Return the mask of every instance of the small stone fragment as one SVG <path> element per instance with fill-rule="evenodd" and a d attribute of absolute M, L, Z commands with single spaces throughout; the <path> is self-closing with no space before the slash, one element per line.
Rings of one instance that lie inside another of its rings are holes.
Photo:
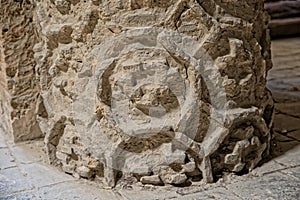
<path fill-rule="evenodd" d="M 63 163 L 62 168 L 63 171 L 70 174 L 73 174 L 75 169 L 75 161 L 71 161 L 67 164 L 68 163 Z"/>
<path fill-rule="evenodd" d="M 174 174 L 167 174 L 162 178 L 164 183 L 169 184 L 174 184 L 176 185 L 184 183 L 187 179 L 187 176 L 185 174 L 181 174 L 178 173 Z"/>
<path fill-rule="evenodd" d="M 68 162 L 70 159 L 70 157 L 66 154 L 59 151 L 56 151 L 56 158 L 62 161 L 63 162 Z"/>
<path fill-rule="evenodd" d="M 80 176 L 84 178 L 88 178 L 87 179 L 91 178 L 92 174 L 92 170 L 89 168 L 85 166 L 81 166 L 77 168 L 77 171 Z"/>
<path fill-rule="evenodd" d="M 196 167 L 196 166 L 195 162 L 190 162 L 182 166 L 183 169 L 182 170 L 183 173 L 190 173 L 194 171 L 195 171 Z"/>
<path fill-rule="evenodd" d="M 153 175 L 151 176 L 145 176 L 141 177 L 140 181 L 144 184 L 148 184 L 159 185 L 163 184 L 163 183 L 159 176 L 157 175 Z"/>
<path fill-rule="evenodd" d="M 173 169 L 168 166 L 162 166 L 159 171 L 159 175 L 162 181 L 167 184 L 175 184 L 175 185 L 184 183 L 187 179 L 187 176 L 184 174 L 178 173 L 180 172 L 175 172 Z"/>
<path fill-rule="evenodd" d="M 71 155 L 72 153 L 72 148 L 70 146 L 64 145 L 66 146 L 61 146 L 59 149 L 60 151 L 66 154 Z"/>

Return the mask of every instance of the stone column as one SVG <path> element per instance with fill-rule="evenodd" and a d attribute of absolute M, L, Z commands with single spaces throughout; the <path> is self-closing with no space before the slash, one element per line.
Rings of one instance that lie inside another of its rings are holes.
<path fill-rule="evenodd" d="M 35 1 L 36 7 L 34 20 L 40 40 L 34 47 L 34 55 L 41 89 L 36 108 L 38 124 L 45 135 L 45 144 L 50 163 L 60 166 L 65 172 L 90 179 L 104 179 L 107 185 L 113 187 L 118 180 L 119 174 L 126 176 L 134 176 L 143 183 L 182 185 L 191 178 L 197 178 L 209 183 L 221 176 L 224 171 L 243 173 L 253 169 L 263 158 L 268 155 L 273 114 L 273 104 L 271 96 L 265 87 L 267 71 L 271 68 L 269 40 L 267 28 L 267 18 L 263 10 L 263 0 L 243 1 L 197 0 L 101 0 L 42 0 Z"/>

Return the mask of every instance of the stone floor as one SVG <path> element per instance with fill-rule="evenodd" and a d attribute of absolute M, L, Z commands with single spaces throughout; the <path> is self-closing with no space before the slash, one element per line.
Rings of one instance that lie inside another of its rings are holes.
<path fill-rule="evenodd" d="M 252 171 L 251 173 L 243 176 L 229 175 L 214 184 L 209 185 L 205 185 L 200 182 L 193 183 L 192 186 L 183 188 L 170 186 L 158 187 L 136 184 L 131 184 L 133 180 L 125 180 L 113 190 L 103 188 L 95 183 L 87 182 L 86 180 L 74 178 L 45 163 L 44 153 L 42 151 L 42 141 L 36 141 L 28 143 L 13 144 L 0 129 L 0 198 L 5 200 L 16 199 L 91 199 L 148 199 L 221 199 L 278 199 L 283 200 L 300 199 L 300 38 L 293 38 L 273 41 L 272 47 L 273 53 L 274 68 L 270 72 L 268 78 L 268 87 L 272 90 L 276 104 L 276 113 L 274 129 L 275 131 L 272 142 L 272 156 L 266 163 Z"/>

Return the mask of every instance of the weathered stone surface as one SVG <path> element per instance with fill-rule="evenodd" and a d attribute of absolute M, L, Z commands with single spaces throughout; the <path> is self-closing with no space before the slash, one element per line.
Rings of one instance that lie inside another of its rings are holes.
<path fill-rule="evenodd" d="M 240 196 L 244 196 L 248 199 L 268 199 L 266 198 L 273 199 L 298 199 L 299 197 L 299 193 L 297 193 L 297 191 L 300 185 L 299 181 L 295 182 L 293 178 L 292 177 L 284 176 L 283 174 L 279 173 L 275 173 L 273 174 L 268 175 L 259 178 L 254 181 L 252 180 L 246 181 L 242 184 L 240 183 L 230 184 L 227 188 Z M 251 193 L 249 193 L 249 190 L 255 190 L 255 195 Z"/>
<path fill-rule="evenodd" d="M 163 183 L 168 184 L 174 184 L 176 185 L 184 183 L 187 179 L 187 176 L 185 174 L 174 171 L 171 167 L 167 166 L 158 166 L 154 171 L 155 174 L 159 175 L 159 176 L 163 182 Z"/>
<path fill-rule="evenodd" d="M 145 176 L 141 177 L 140 181 L 144 184 L 148 184 L 159 185 L 163 184 L 163 183 L 159 176 L 157 175 L 153 175 L 151 176 Z"/>
<path fill-rule="evenodd" d="M 22 172 L 26 178 L 26 179 L 31 181 L 29 182 L 34 185 L 35 189 L 37 187 L 42 187 L 55 184 L 61 182 L 65 182 L 74 180 L 73 179 L 73 177 L 66 175 L 68 174 L 62 174 L 60 170 L 56 169 L 52 166 L 48 166 L 44 164 L 38 163 L 33 163 L 31 164 L 23 165 L 20 167 Z"/>
<path fill-rule="evenodd" d="M 77 170 L 78 174 L 82 177 L 87 178 L 91 178 L 92 175 L 91 170 L 90 168 L 89 170 L 89 168 L 85 166 L 80 166 L 82 167 L 78 167 Z"/>
<path fill-rule="evenodd" d="M 14 156 L 17 162 L 23 164 L 23 163 L 26 164 L 35 162 L 40 161 L 46 161 L 44 152 L 42 151 L 43 145 L 44 145 L 42 141 L 37 141 L 33 144 L 29 144 L 25 145 L 24 144 L 16 145 L 10 149 L 13 151 L 14 151 Z M 26 154 L 23 153 L 26 152 Z M 42 156 L 43 154 L 44 156 Z"/>
<path fill-rule="evenodd" d="M 28 182 L 28 180 L 26 176 L 16 167 L 12 168 L 10 168 L 3 170 L 1 170 L 0 175 L 0 197 L 1 199 L 4 198 L 4 197 L 14 193 L 26 190 L 32 190 L 34 187 L 32 183 Z"/>
<path fill-rule="evenodd" d="M 11 156 L 8 148 L 4 148 L 0 149 L 1 158 L 0 165 L 0 169 L 3 169 L 13 167 L 17 165 L 13 162 L 14 160 L 15 159 Z"/>
<path fill-rule="evenodd" d="M 26 156 L 31 154 L 36 149 L 31 149 L 32 145 L 40 144 L 40 141 L 27 142 L 18 146 L 27 147 L 20 149 L 16 149 L 12 143 L 3 139 L 4 132 L 0 129 L 0 143 L 6 144 L 3 147 L 8 147 L 11 155 L 15 158 L 16 167 L 0 170 L 0 199 L 76 199 L 80 198 L 93 199 L 159 199 L 243 199 L 299 199 L 299 167 L 295 167 L 292 163 L 300 159 L 300 153 L 299 148 L 295 148 L 298 142 L 289 137 L 290 133 L 285 134 L 290 138 L 284 137 L 280 138 L 280 144 L 274 148 L 276 149 L 280 146 L 285 147 L 281 153 L 282 165 L 273 160 L 269 161 L 252 171 L 249 175 L 239 176 L 229 174 L 219 179 L 217 183 L 205 185 L 203 182 L 193 182 L 191 186 L 187 187 L 174 187 L 170 185 L 160 186 L 159 187 L 137 183 L 133 177 L 125 177 L 120 180 L 121 183 L 112 191 L 103 189 L 101 185 L 85 180 L 78 180 L 66 175 L 67 180 L 60 179 L 62 172 L 54 173 L 58 170 L 50 166 L 39 169 L 40 173 L 36 173 L 38 167 L 35 165 L 24 172 L 22 166 L 27 165 L 25 161 L 31 161 L 31 158 Z M 291 47 L 285 52 L 286 56 L 278 57 L 276 56 L 272 58 L 278 61 L 282 60 L 281 64 L 275 66 L 269 76 L 278 70 L 286 78 L 281 80 L 288 80 L 291 74 L 288 68 L 286 68 L 289 60 L 294 61 L 299 58 L 299 53 L 293 51 L 300 49 L 295 46 L 299 41 L 299 37 L 287 40 L 279 40 L 273 41 L 273 55 L 277 53 L 283 53 L 280 48 L 274 49 L 275 46 Z M 299 102 L 299 93 L 294 92 L 292 97 L 291 95 L 275 93 L 276 105 L 280 104 L 280 110 L 284 113 L 292 114 L 293 115 L 298 113 L 296 109 L 288 109 L 286 113 L 284 104 L 288 105 L 291 104 L 297 108 L 295 104 Z M 49 180 L 49 178 L 56 181 L 49 181 L 46 185 L 43 179 Z M 37 151 L 36 152 L 43 156 L 43 152 Z M 270 181 L 270 174 L 275 178 Z M 93 161 L 91 166 L 97 163 Z M 293 71 L 297 72 L 297 67 Z M 99 179 L 94 180 L 99 182 Z M 296 76 L 297 73 L 292 74 Z"/>
<path fill-rule="evenodd" d="M 196 170 L 196 166 L 195 162 L 190 162 L 182 166 L 182 172 L 187 173 L 191 173 L 195 171 Z"/>
<path fill-rule="evenodd" d="M 85 198 L 88 199 L 104 199 L 119 200 L 120 198 L 118 195 L 109 190 L 101 189 L 100 188 L 93 185 L 88 185 L 82 182 L 78 182 L 70 181 L 69 182 L 65 182 L 54 185 L 48 185 L 50 186 L 40 188 L 39 192 L 38 193 L 38 197 L 42 199 L 68 199 L 66 200 L 77 199 Z"/>
<path fill-rule="evenodd" d="M 121 172 L 141 177 L 153 174 L 158 175 L 165 184 L 182 184 L 191 176 L 203 177 L 203 182 L 211 182 L 224 171 L 241 172 L 253 169 L 264 156 L 268 155 L 273 114 L 273 104 L 271 96 L 266 88 L 266 73 L 271 67 L 267 26 L 267 18 L 263 10 L 263 1 L 198 1 L 194 0 L 124 1 L 111 0 L 99 1 L 81 1 L 41 0 L 23 3 L 8 1 L 1 6 L 1 12 L 6 15 L 15 8 L 21 9 L 20 16 L 32 16 L 23 32 L 25 36 L 15 40 L 21 43 L 30 39 L 29 46 L 21 51 L 27 55 L 19 59 L 12 57 L 8 50 L 11 46 L 7 43 L 13 34 L 9 29 L 15 22 L 4 19 L 4 25 L 9 25 L 1 30 L 5 35 L 1 40 L 6 72 L 4 75 L 6 82 L 0 89 L 13 96 L 15 100 L 7 103 L 6 98 L 1 98 L 2 111 L 11 109 L 12 123 L 6 118 L 6 124 L 11 124 L 16 139 L 28 139 L 45 135 L 45 148 L 50 163 L 61 167 L 65 172 L 86 178 L 103 177 L 107 185 L 111 187 L 115 186 Z M 30 63 L 30 75 L 26 76 L 32 85 L 19 81 L 19 66 L 15 62 Z M 15 88 L 21 88 L 19 92 L 24 91 L 24 95 L 14 96 Z M 25 99 L 25 92 L 30 98 Z"/>
<path fill-rule="evenodd" d="M 0 56 L 1 60 L 0 74 L 1 80 L 0 90 L 1 94 L 0 102 L 1 122 L 7 132 L 13 132 L 15 142 L 33 139 L 44 136 L 43 135 L 36 120 L 37 116 L 35 112 L 37 99 L 39 95 L 38 76 L 38 71 L 36 67 L 36 63 L 33 50 L 34 46 L 38 43 L 37 26 L 34 20 L 35 10 L 35 4 L 30 1 L 16 1 L 11 0 L 7 1 L 1 1 L 0 6 L 0 27 L 1 31 L 0 36 L 0 44 L 1 52 Z"/>

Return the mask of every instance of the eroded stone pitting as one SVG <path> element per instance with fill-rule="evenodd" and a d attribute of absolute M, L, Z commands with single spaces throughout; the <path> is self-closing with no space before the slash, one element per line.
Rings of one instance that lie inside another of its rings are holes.
<path fill-rule="evenodd" d="M 103 179 L 107 185 L 113 187 L 117 183 L 120 172 L 127 175 L 134 176 L 142 183 L 160 185 L 167 184 L 182 185 L 194 178 L 201 179 L 205 182 L 212 182 L 225 171 L 239 173 L 251 170 L 268 154 L 273 114 L 273 103 L 270 95 L 265 86 L 267 70 L 271 67 L 267 26 L 267 19 L 263 11 L 263 1 L 234 1 L 225 3 L 212 0 L 133 1 L 97 0 L 80 1 L 68 0 L 43 0 L 30 2 L 34 5 L 22 15 L 34 16 L 29 26 L 36 30 L 36 36 L 28 39 L 35 55 L 28 57 L 31 63 L 36 63 L 29 77 L 37 76 L 33 86 L 39 85 L 38 89 L 29 92 L 34 98 L 28 108 L 26 103 L 18 104 L 27 96 L 21 94 L 13 98 L 12 113 L 15 121 L 19 120 L 15 114 L 26 115 L 24 126 L 28 126 L 29 130 L 38 126 L 45 136 L 45 147 L 50 163 L 61 166 L 66 173 L 92 180 Z M 8 52 L 10 43 L 3 43 L 1 38 L 1 44 L 7 59 L 3 61 L 9 64 L 0 75 L 12 77 L 15 73 L 22 78 L 22 70 L 15 72 L 16 66 Z M 5 91 L 14 92 L 14 88 L 21 88 L 20 93 L 29 87 L 19 87 L 24 83 L 20 80 L 14 82 L 8 81 Z M 12 10 L 20 4 L 9 1 L 4 6 Z M 10 32 L 4 34 L 4 40 L 9 41 Z M 3 24 L 12 25 L 4 17 Z M 33 35 L 32 31 L 27 31 L 25 35 Z M 6 15 L 6 10 L 0 9 L 2 14 Z M 1 103 L 1 108 L 7 104 Z M 5 123 L 11 120 L 5 118 Z M 27 39 L 21 38 L 21 42 Z"/>
<path fill-rule="evenodd" d="M 139 29 L 133 30 L 112 40 L 117 46 L 119 41 L 128 41 L 124 49 L 115 49 L 110 45 L 102 44 L 98 49 L 93 52 L 94 56 L 101 59 L 95 70 L 99 70 L 99 74 L 96 79 L 105 80 L 105 84 L 92 84 L 98 92 L 99 104 L 107 108 L 102 108 L 98 119 L 100 123 L 107 124 L 105 128 L 111 133 L 113 129 L 117 130 L 116 134 L 108 134 L 108 138 L 112 144 L 113 148 L 108 150 L 108 155 L 103 158 L 106 162 L 107 167 L 124 172 L 130 172 L 140 176 L 153 173 L 153 168 L 161 165 L 164 166 L 184 164 L 184 160 L 186 159 L 185 150 L 189 149 L 191 144 L 195 143 L 194 146 L 200 146 L 193 141 L 200 129 L 199 119 L 200 111 L 198 100 L 200 88 L 197 89 L 198 85 L 192 78 L 190 81 L 187 75 L 188 72 L 190 77 L 197 77 L 196 70 L 191 70 L 187 72 L 188 68 L 186 68 L 176 61 L 175 53 L 171 56 L 167 50 L 162 48 L 157 39 L 163 30 L 147 28 L 143 30 Z M 141 44 L 138 38 L 143 37 L 144 32 L 152 34 L 146 43 L 149 47 L 145 49 Z M 91 145 L 90 140 L 86 140 L 86 146 L 91 146 L 91 153 L 96 154 L 99 158 L 99 153 L 106 150 L 99 151 L 99 145 Z M 138 156 L 139 162 L 134 161 L 134 165 L 126 160 L 136 159 Z M 136 102 L 143 100 L 137 107 L 133 106 Z M 176 153 L 172 148 L 179 148 Z M 200 149 L 198 148 L 195 154 L 199 154 Z M 177 58 L 177 60 L 183 60 L 188 58 Z M 169 46 L 175 44 L 164 43 Z M 104 88 L 111 93 L 104 92 Z M 105 136 L 105 132 L 98 131 Z M 107 159 L 114 159 L 108 163 Z M 109 54 L 103 54 L 103 52 L 109 52 Z M 87 64 L 87 68 L 93 65 Z M 145 112 L 145 108 L 148 108 L 148 112 Z M 119 164 L 113 161 L 119 160 Z M 127 51 L 129 45 L 131 49 Z M 108 85 L 111 89 L 106 89 Z M 110 40 L 107 44 L 111 44 Z M 90 134 L 98 134 L 94 132 Z"/>

